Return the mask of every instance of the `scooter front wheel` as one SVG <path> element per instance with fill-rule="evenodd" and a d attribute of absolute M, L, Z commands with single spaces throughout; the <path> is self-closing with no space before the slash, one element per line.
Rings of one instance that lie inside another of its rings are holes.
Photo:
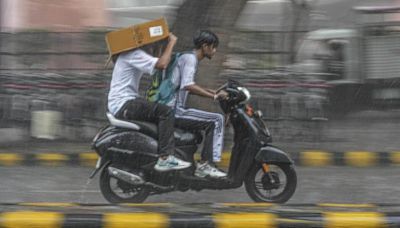
<path fill-rule="evenodd" d="M 248 194 L 255 202 L 282 203 L 284 203 L 289 200 L 294 193 L 297 185 L 297 176 L 295 171 L 293 165 L 289 164 L 278 163 L 274 164 L 264 164 L 259 163 L 253 164 L 252 168 L 248 172 L 245 178 L 245 187 Z"/>
<path fill-rule="evenodd" d="M 150 193 L 148 189 L 144 186 L 134 186 L 130 184 L 111 176 L 108 171 L 108 165 L 102 169 L 99 183 L 101 192 L 105 199 L 111 203 L 140 203 L 144 202 Z"/>

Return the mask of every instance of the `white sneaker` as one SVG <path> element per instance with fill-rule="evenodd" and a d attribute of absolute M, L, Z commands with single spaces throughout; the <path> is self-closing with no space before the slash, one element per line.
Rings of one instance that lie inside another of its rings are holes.
<path fill-rule="evenodd" d="M 215 167 L 211 165 L 207 162 L 203 163 L 204 164 L 197 163 L 195 173 L 196 176 L 200 177 L 204 177 L 209 176 L 213 178 L 219 178 L 226 177 L 227 175 L 226 173 L 221 171 Z"/>
<path fill-rule="evenodd" d="M 165 159 L 163 159 L 159 158 L 155 166 L 154 165 L 154 169 L 161 172 L 173 170 L 178 170 L 187 168 L 191 166 L 191 163 L 189 162 L 184 161 L 172 155 L 170 155 Z"/>

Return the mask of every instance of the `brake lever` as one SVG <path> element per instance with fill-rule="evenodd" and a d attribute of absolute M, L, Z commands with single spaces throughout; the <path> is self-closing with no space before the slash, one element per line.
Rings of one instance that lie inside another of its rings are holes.
<path fill-rule="evenodd" d="M 232 88 L 226 88 L 224 89 L 228 92 L 236 92 L 238 91 Z"/>
<path fill-rule="evenodd" d="M 232 88 L 225 88 L 225 91 L 228 92 L 228 99 L 226 100 L 231 101 L 232 101 L 235 96 L 236 96 L 237 92 L 238 91 Z"/>
<path fill-rule="evenodd" d="M 217 89 L 216 92 L 217 93 L 226 88 L 227 87 L 227 83 L 224 84 Z"/>

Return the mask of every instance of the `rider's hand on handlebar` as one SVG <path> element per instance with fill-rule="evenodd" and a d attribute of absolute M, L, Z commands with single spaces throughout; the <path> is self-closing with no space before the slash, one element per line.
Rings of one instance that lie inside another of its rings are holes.
<path fill-rule="evenodd" d="M 215 97 L 215 100 L 224 100 L 228 99 L 229 95 L 226 91 L 222 90 L 218 92 Z"/>

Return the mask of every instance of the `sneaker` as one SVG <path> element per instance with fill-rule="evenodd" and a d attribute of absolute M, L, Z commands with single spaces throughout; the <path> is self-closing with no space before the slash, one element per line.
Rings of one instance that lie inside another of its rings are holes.
<path fill-rule="evenodd" d="M 211 176 L 209 177 L 216 178 L 220 178 L 225 177 L 228 175 L 224 172 L 211 165 L 207 162 L 203 163 L 204 164 L 197 163 L 195 172 L 195 176 L 202 177 Z"/>
<path fill-rule="evenodd" d="M 191 166 L 191 163 L 189 162 L 184 161 L 175 157 L 176 156 L 170 155 L 166 158 L 168 159 L 163 159 L 159 158 L 155 166 L 154 165 L 154 169 L 161 172 L 174 170 L 178 170 L 187 168 Z"/>

